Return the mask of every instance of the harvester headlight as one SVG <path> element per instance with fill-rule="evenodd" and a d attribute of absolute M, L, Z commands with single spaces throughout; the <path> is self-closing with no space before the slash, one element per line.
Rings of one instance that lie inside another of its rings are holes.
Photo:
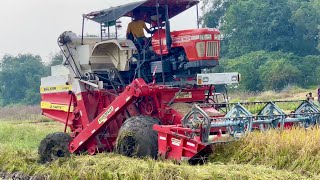
<path fill-rule="evenodd" d="M 221 38 L 220 34 L 215 34 L 214 36 L 214 40 L 220 40 Z"/>
<path fill-rule="evenodd" d="M 200 40 L 212 40 L 212 35 L 210 34 L 202 34 L 204 35 L 200 35 Z"/>
<path fill-rule="evenodd" d="M 196 44 L 196 48 L 198 56 L 200 57 L 204 57 L 205 53 L 205 42 L 197 42 Z"/>

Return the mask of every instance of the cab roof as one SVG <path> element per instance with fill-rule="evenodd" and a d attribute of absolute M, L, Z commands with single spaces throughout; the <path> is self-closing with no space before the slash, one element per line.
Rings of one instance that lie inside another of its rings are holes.
<path fill-rule="evenodd" d="M 150 17 L 156 15 L 156 4 L 159 3 L 159 14 L 165 15 L 165 11 L 164 7 L 167 3 L 169 8 L 168 7 L 169 19 L 181 13 L 199 3 L 199 0 L 142 0 L 144 1 L 139 1 L 126 4 L 98 11 L 95 11 L 84 15 L 84 17 L 93 21 L 100 23 L 110 24 L 110 22 L 113 22 L 122 17 L 133 17 L 133 10 L 139 10 L 142 17 L 146 22 L 150 23 L 151 21 Z"/>

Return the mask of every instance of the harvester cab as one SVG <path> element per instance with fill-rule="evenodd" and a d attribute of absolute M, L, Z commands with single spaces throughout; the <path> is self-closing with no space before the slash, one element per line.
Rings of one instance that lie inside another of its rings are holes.
<path fill-rule="evenodd" d="M 129 84 L 136 77 L 142 78 L 149 83 L 153 81 L 152 75 L 154 71 L 157 84 L 185 84 L 180 81 L 194 81 L 189 83 L 196 84 L 196 75 L 206 68 L 212 68 L 218 65 L 220 42 L 220 32 L 216 29 L 194 29 L 170 32 L 170 19 L 199 3 L 197 0 L 169 0 L 163 1 L 149 0 L 145 0 L 90 13 L 83 15 L 83 20 L 88 19 L 100 24 L 100 38 L 94 38 L 84 37 L 84 31 L 80 38 L 71 32 L 66 32 L 61 35 L 59 39 L 59 44 L 67 57 L 65 61 L 69 64 L 69 68 L 73 74 L 80 78 L 85 77 L 90 79 L 95 76 L 101 79 L 109 79 L 118 82 L 118 78 L 113 75 L 115 70 L 120 75 L 124 84 Z M 123 17 L 129 17 L 133 18 L 133 11 L 141 11 L 139 19 L 142 19 L 153 28 L 153 34 L 148 42 L 145 46 L 141 46 L 138 41 L 118 38 L 117 22 Z M 115 28 L 115 36 L 111 37 L 111 29 Z M 85 29 L 85 21 L 83 21 L 83 32 Z M 68 61 L 76 61 L 72 64 Z M 103 37 L 104 33 L 108 37 Z M 112 75 L 108 74 L 112 70 Z M 73 54 L 79 54 L 79 57 Z M 105 83 L 111 84 L 105 80 Z"/>

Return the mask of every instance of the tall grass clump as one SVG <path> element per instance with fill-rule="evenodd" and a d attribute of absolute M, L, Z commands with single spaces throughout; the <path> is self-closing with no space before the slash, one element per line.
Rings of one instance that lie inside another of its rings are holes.
<path fill-rule="evenodd" d="M 264 132 L 253 132 L 243 139 L 236 142 L 217 147 L 216 152 L 211 157 L 211 161 L 216 162 L 231 163 L 229 162 L 240 164 L 248 163 L 254 165 L 264 165 L 279 169 L 284 169 L 297 172 L 304 174 L 320 174 L 320 131 L 319 127 L 307 130 L 296 128 L 281 131 L 279 130 L 272 130 Z"/>

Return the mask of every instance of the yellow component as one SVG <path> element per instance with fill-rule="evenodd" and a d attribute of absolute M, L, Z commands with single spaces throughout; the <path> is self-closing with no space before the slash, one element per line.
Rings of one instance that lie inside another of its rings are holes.
<path fill-rule="evenodd" d="M 58 92 L 62 92 L 72 90 L 72 86 L 70 85 L 60 85 L 62 86 L 57 86 L 45 87 L 41 87 L 40 89 L 40 93 L 49 93 Z"/>
<path fill-rule="evenodd" d="M 68 112 L 69 106 L 67 105 L 55 104 L 49 103 L 51 102 L 46 102 L 42 101 L 41 104 L 41 109 L 57 110 L 60 111 Z M 70 112 L 73 112 L 74 108 L 72 105 L 70 108 Z"/>

